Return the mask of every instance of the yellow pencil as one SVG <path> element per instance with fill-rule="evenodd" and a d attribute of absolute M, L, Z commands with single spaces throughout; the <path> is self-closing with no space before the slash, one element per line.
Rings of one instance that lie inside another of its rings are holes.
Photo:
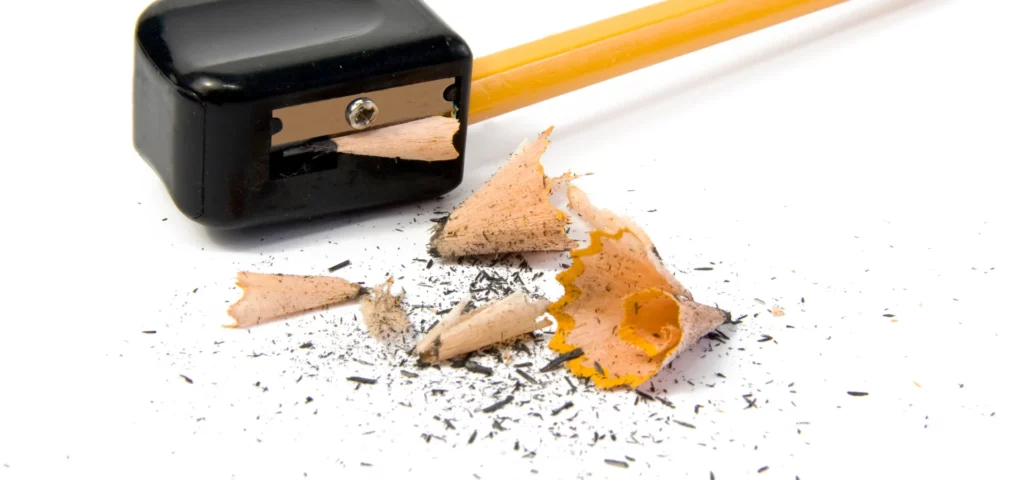
<path fill-rule="evenodd" d="M 469 109 L 469 122 L 476 123 L 652 65 L 847 1 L 843 0 L 668 0 L 480 58 L 473 63 L 473 78 Z"/>

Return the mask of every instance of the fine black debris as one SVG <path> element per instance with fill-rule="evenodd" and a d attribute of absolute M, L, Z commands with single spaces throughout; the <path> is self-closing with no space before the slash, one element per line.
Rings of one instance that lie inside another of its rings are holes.
<path fill-rule="evenodd" d="M 552 416 L 555 416 L 567 409 L 573 407 L 573 402 L 569 401 L 566 402 L 566 403 L 552 411 Z"/>
<path fill-rule="evenodd" d="M 578 358 L 583 355 L 583 350 L 578 348 L 560 355 L 547 364 L 547 365 L 540 369 L 540 372 L 545 373 L 553 371 L 562 366 L 566 362 Z"/>
<path fill-rule="evenodd" d="M 346 260 L 344 261 L 339 263 L 329 268 L 329 272 L 334 272 L 338 270 L 348 266 L 351 264 L 350 260 Z"/>
<path fill-rule="evenodd" d="M 627 468 L 630 466 L 627 462 L 619 460 L 609 459 L 604 459 L 605 463 L 609 465 L 623 468 Z"/>
<path fill-rule="evenodd" d="M 504 399 L 494 404 L 487 407 L 482 410 L 483 413 L 492 413 L 501 409 L 506 406 L 513 401 L 513 396 L 509 395 Z"/>

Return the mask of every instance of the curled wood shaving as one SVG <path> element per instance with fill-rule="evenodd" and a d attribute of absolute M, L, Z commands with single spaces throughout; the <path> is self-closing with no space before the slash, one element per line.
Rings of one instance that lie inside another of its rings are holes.
<path fill-rule="evenodd" d="M 506 163 L 489 181 L 466 200 L 444 221 L 436 226 L 430 242 L 430 255 L 441 257 L 455 257 L 516 252 L 563 251 L 576 247 L 577 243 L 566 236 L 563 230 L 570 219 L 550 203 L 549 196 L 554 188 L 565 185 L 575 177 L 571 173 L 552 179 L 546 178 L 539 160 L 549 144 L 548 138 L 553 128 L 549 128 L 534 140 L 524 140 Z"/>
<path fill-rule="evenodd" d="M 468 297 L 461 302 L 420 341 L 413 351 L 413 355 L 419 355 L 422 360 L 435 363 L 446 360 L 550 326 L 552 322 L 546 318 L 538 321 L 551 303 L 545 299 L 532 300 L 524 293 L 518 292 L 508 296 L 503 299 L 481 307 L 467 314 L 462 314 L 469 301 Z"/>
<path fill-rule="evenodd" d="M 567 194 L 569 201 L 569 209 L 577 213 L 594 231 L 615 232 L 622 230 L 628 230 L 641 242 L 646 251 L 645 255 L 649 257 L 650 263 L 659 273 L 662 278 L 672 286 L 673 290 L 688 298 L 692 298 L 690 292 L 684 288 L 672 274 L 664 267 L 657 249 L 645 231 L 631 219 L 621 217 L 607 209 L 600 209 L 593 205 L 585 193 L 576 186 L 568 187 Z"/>
<path fill-rule="evenodd" d="M 370 334 L 378 341 L 384 343 L 392 343 L 401 342 L 409 331 L 410 327 L 408 317 L 401 304 L 405 293 L 403 289 L 398 295 L 393 295 L 391 291 L 394 280 L 390 277 L 386 282 L 371 289 L 360 301 L 360 308 L 364 322 Z"/>
<path fill-rule="evenodd" d="M 318 276 L 306 276 L 275 274 L 266 274 L 242 271 L 238 273 L 236 283 L 243 291 L 242 297 L 228 308 L 228 314 L 236 322 L 229 328 L 246 328 L 322 307 L 338 304 L 356 297 L 360 291 L 360 286 L 336 277 Z"/>
<path fill-rule="evenodd" d="M 558 323 L 558 329 L 548 346 L 557 353 L 568 353 L 580 348 L 584 354 L 564 364 L 574 374 L 592 379 L 596 387 L 605 388 L 626 385 L 635 388 L 643 384 L 679 353 L 722 324 L 728 316 L 724 311 L 694 302 L 692 295 L 665 268 L 648 236 L 631 221 L 594 207 L 580 189 L 570 187 L 570 207 L 597 229 L 589 234 L 591 241 L 588 247 L 571 251 L 572 265 L 556 277 L 565 289 L 565 295 L 550 306 L 549 311 Z"/>

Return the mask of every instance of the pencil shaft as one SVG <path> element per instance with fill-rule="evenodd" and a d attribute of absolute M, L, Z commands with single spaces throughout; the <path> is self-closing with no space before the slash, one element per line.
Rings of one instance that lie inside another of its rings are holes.
<path fill-rule="evenodd" d="M 848 0 L 667 0 L 659 3 L 479 58 L 475 60 L 468 121 L 476 123 L 716 44 L 838 4 Z"/>

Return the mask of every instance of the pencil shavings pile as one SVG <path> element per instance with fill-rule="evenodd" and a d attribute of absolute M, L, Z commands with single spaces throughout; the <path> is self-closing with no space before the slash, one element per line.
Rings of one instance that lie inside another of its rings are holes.
<path fill-rule="evenodd" d="M 648 380 L 676 355 L 722 324 L 728 317 L 727 312 L 694 302 L 692 295 L 664 268 L 656 249 L 645 232 L 633 223 L 608 211 L 595 208 L 580 189 L 569 187 L 570 208 L 596 229 L 590 233 L 591 243 L 585 248 L 572 251 L 573 265 L 555 278 L 564 286 L 565 294 L 548 309 L 558 322 L 558 330 L 548 346 L 554 351 L 565 354 L 579 350 L 584 353 L 564 364 L 574 374 L 591 379 L 596 387 L 607 388 L 623 385 L 636 388 Z"/>
<path fill-rule="evenodd" d="M 568 183 L 574 176 L 569 174 L 553 179 L 546 177 L 539 160 L 549 145 L 548 137 L 554 128 L 549 128 L 535 139 L 523 141 L 504 166 L 487 182 L 463 203 L 443 222 L 436 227 L 429 245 L 431 256 L 450 258 L 476 255 L 523 252 L 564 251 L 576 247 L 577 243 L 565 234 L 565 228 L 569 221 L 568 217 L 550 203 L 549 196 L 553 190 Z"/>
<path fill-rule="evenodd" d="M 548 346 L 560 355 L 541 372 L 564 367 L 577 376 L 591 379 L 596 387 L 608 389 L 619 386 L 640 387 L 679 354 L 728 320 L 728 312 L 695 302 L 692 294 L 668 271 L 650 237 L 634 221 L 594 206 L 580 188 L 568 185 L 577 177 L 570 173 L 552 179 L 546 176 L 539 160 L 549 146 L 550 127 L 533 140 L 524 140 L 494 176 L 433 230 L 429 244 L 431 255 L 452 258 L 492 254 L 569 251 L 573 263 L 556 277 L 564 289 L 563 296 L 553 303 L 544 298 L 532 298 L 522 292 L 506 292 L 506 297 L 465 313 L 471 297 L 466 297 L 420 339 L 410 353 L 426 363 L 438 363 L 551 326 L 548 313 L 557 321 L 557 329 Z M 228 310 L 237 327 L 248 327 L 318 308 L 337 304 L 356 298 L 362 291 L 358 284 L 331 277 L 275 275 L 239 272 L 237 284 L 243 289 L 243 297 Z M 365 293 L 359 304 L 368 333 L 383 344 L 405 343 L 412 331 L 401 301 L 406 291 L 393 295 L 393 278 Z M 569 218 L 548 200 L 552 192 L 566 188 L 570 208 L 591 227 L 589 245 L 583 248 L 565 234 Z"/>

